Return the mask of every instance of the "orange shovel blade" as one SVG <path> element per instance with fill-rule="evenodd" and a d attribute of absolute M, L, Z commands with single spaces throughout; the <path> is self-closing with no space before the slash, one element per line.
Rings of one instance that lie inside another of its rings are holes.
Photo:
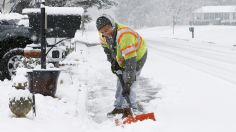
<path fill-rule="evenodd" d="M 129 116 L 127 117 L 123 120 L 123 124 L 130 124 L 135 122 L 140 121 L 151 119 L 151 120 L 156 121 L 153 111 L 152 113 L 142 114 L 133 116 Z"/>

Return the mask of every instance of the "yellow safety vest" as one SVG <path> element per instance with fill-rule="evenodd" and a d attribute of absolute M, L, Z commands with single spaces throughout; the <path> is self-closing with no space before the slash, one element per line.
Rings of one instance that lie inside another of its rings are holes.
<path fill-rule="evenodd" d="M 125 66 L 125 60 L 130 59 L 128 58 L 136 57 L 137 62 L 138 61 L 142 59 L 147 50 L 147 47 L 145 42 L 141 36 L 139 34 L 128 27 L 124 25 L 120 24 L 116 24 L 118 25 L 116 39 L 116 46 L 117 44 L 116 51 L 116 60 L 118 63 L 120 67 L 124 68 Z M 110 49 L 110 48 L 109 44 L 106 42 L 106 38 L 104 37 L 100 34 L 100 38 L 102 46 Z"/>

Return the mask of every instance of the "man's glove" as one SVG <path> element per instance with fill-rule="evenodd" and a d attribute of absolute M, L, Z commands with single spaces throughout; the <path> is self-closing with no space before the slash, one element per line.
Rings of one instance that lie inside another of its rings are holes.
<path fill-rule="evenodd" d="M 112 73 L 116 74 L 116 70 L 117 71 L 122 69 L 115 60 L 112 60 L 111 63 L 111 69 Z"/>
<path fill-rule="evenodd" d="M 125 83 L 125 86 L 123 88 L 122 95 L 125 96 L 129 96 L 130 95 L 130 91 L 132 83 Z"/>

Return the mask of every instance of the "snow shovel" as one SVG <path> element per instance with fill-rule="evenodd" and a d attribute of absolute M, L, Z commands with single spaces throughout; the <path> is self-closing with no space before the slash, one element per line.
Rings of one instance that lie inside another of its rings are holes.
<path fill-rule="evenodd" d="M 126 95 L 124 96 L 131 110 L 131 115 L 123 119 L 123 122 L 120 123 L 120 122 L 116 120 L 116 122 L 115 120 L 116 125 L 127 124 L 136 123 L 134 122 L 141 121 L 150 119 L 151 120 L 156 121 L 155 117 L 153 112 L 149 113 L 143 114 L 134 115 L 133 110 L 131 106 L 131 103 L 129 95 Z M 117 71 L 116 74 L 120 81 L 122 88 L 124 89 L 125 84 L 123 78 L 122 74 L 119 74 Z"/>

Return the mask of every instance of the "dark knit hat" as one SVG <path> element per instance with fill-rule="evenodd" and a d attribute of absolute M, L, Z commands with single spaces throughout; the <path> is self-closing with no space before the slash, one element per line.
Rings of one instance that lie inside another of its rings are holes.
<path fill-rule="evenodd" d="M 107 25 L 111 25 L 112 27 L 112 24 L 110 20 L 106 17 L 104 16 L 99 16 L 101 17 L 97 18 L 96 22 L 96 26 L 99 31 L 102 27 L 103 27 Z"/>

